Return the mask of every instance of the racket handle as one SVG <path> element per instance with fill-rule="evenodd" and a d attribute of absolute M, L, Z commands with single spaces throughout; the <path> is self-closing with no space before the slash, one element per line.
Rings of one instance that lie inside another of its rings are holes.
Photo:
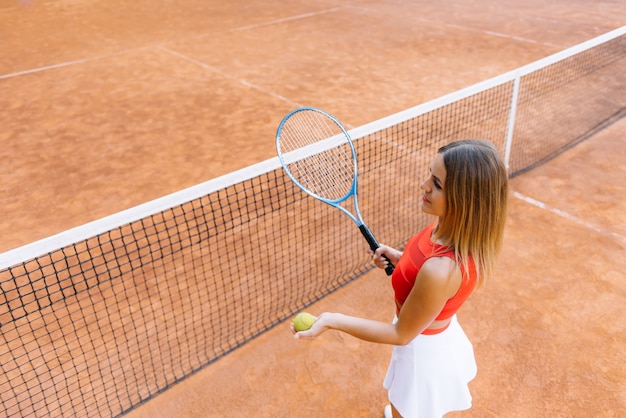
<path fill-rule="evenodd" d="M 365 224 L 359 225 L 359 229 L 373 251 L 374 251 L 380 247 L 380 245 L 371 232 Z M 383 258 L 388 262 L 387 266 L 385 269 L 386 274 L 390 276 L 393 272 L 395 268 L 389 259 L 383 254 Z"/>

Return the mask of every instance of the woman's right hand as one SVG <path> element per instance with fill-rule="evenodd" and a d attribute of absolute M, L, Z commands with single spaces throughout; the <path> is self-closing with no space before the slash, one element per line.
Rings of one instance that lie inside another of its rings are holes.
<path fill-rule="evenodd" d="M 388 264 L 387 258 L 394 266 L 398 263 L 399 259 L 402 254 L 403 253 L 382 243 L 375 251 L 368 249 L 373 261 L 378 268 L 385 269 Z M 383 255 L 387 257 L 386 260 Z"/>

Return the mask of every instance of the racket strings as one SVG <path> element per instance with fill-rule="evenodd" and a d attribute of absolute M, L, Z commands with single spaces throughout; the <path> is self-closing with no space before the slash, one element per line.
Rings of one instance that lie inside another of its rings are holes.
<path fill-rule="evenodd" d="M 302 111 L 291 116 L 283 126 L 280 138 L 280 152 L 284 154 L 298 150 L 302 150 L 306 152 L 305 156 L 287 164 L 287 168 L 298 183 L 311 192 L 326 199 L 339 200 L 350 194 L 356 173 L 356 164 L 352 148 L 347 137 L 341 127 L 332 119 L 321 113 L 313 111 Z"/>

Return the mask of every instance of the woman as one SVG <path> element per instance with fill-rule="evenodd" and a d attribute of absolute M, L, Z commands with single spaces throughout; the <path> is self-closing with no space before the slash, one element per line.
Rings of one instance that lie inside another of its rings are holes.
<path fill-rule="evenodd" d="M 339 330 L 366 341 L 394 345 L 392 357 L 384 382 L 391 405 L 386 408 L 385 416 L 426 418 L 443 416 L 446 412 L 471 408 L 471 396 L 467 385 L 476 375 L 476 366 L 472 346 L 456 320 L 456 312 L 474 289 L 492 275 L 502 242 L 506 213 L 508 184 L 506 169 L 495 147 L 486 141 L 466 140 L 452 143 L 439 149 L 431 164 L 429 176 L 421 183 L 423 212 L 433 215 L 438 219 L 408 241 L 404 253 L 384 245 L 371 255 L 378 268 L 385 268 L 387 261 L 382 257 L 383 253 L 396 267 L 392 277 L 396 307 L 396 317 L 391 324 L 334 313 L 322 313 L 309 330 L 296 333 L 296 338 L 312 340 L 328 329 Z"/>

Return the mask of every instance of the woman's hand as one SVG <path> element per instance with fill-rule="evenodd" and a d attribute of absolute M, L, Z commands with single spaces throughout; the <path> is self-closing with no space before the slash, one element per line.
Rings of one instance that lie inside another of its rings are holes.
<path fill-rule="evenodd" d="M 390 262 L 396 266 L 402 254 L 402 252 L 388 246 L 381 244 L 379 248 L 375 252 L 370 249 L 368 251 L 373 261 L 378 268 L 385 269 Z M 389 263 L 383 256 L 386 256 L 389 261 Z"/>
<path fill-rule="evenodd" d="M 317 317 L 314 316 L 315 321 L 311 327 L 305 331 L 301 331 L 297 332 L 294 327 L 293 321 L 291 322 L 290 327 L 292 334 L 294 334 L 294 338 L 299 339 L 313 340 L 330 328 L 328 325 L 328 321 L 331 314 L 327 313 L 323 313 Z"/>

